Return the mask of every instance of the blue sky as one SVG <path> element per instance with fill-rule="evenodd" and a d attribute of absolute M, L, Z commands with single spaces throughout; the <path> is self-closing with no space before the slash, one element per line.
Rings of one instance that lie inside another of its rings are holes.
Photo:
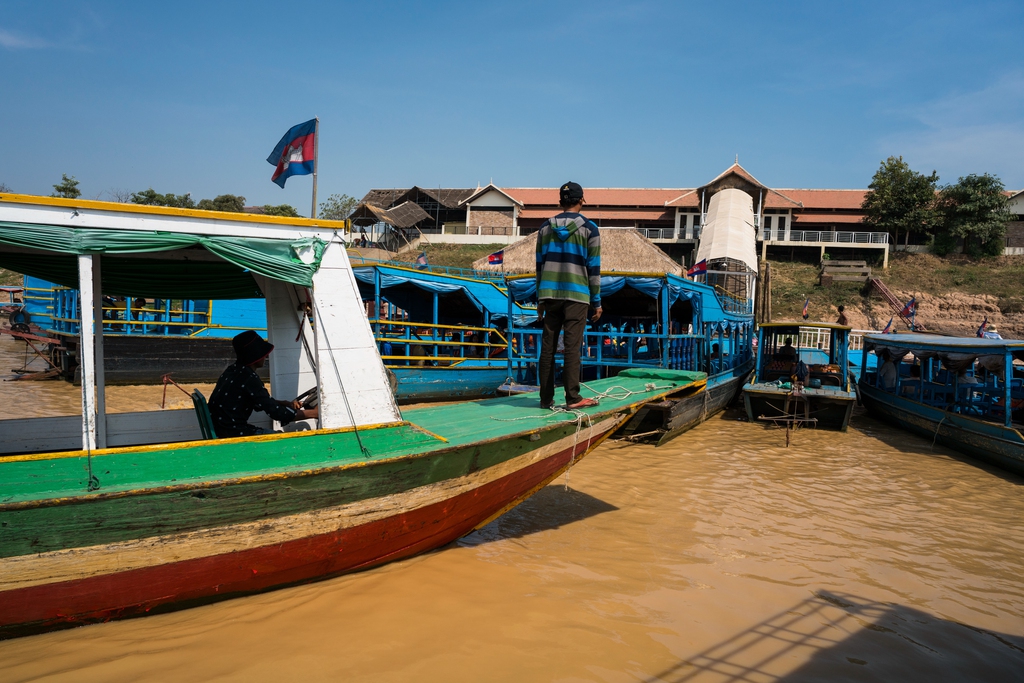
<path fill-rule="evenodd" d="M 292 177 L 283 191 L 271 182 L 267 156 L 287 128 L 317 115 L 321 118 L 319 194 L 362 194 L 371 187 L 438 186 L 554 186 L 570 178 L 590 187 L 692 187 L 712 179 L 738 156 L 742 165 L 773 187 L 866 187 L 882 158 L 901 154 L 917 171 L 937 170 L 945 183 L 969 173 L 995 173 L 1010 189 L 1024 189 L 1024 14 L 1014 2 L 751 3 L 617 2 L 505 2 L 247 3 L 7 2 L 0 16 L 0 181 L 19 193 L 48 194 L 63 172 L 78 177 L 85 197 L 107 198 L 116 189 L 185 193 L 201 198 L 227 193 L 244 195 L 250 204 L 289 203 L 308 213 L 311 178 Z"/>

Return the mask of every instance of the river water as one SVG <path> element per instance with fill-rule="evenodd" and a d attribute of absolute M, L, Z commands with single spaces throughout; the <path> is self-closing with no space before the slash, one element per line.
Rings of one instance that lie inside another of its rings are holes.
<path fill-rule="evenodd" d="M 354 575 L 177 612 L 0 642 L 0 681 L 121 681 L 152 680 L 226 681 L 729 681 L 1024 680 L 1024 480 L 985 466 L 857 414 L 848 434 L 801 429 L 787 449 L 783 431 L 739 421 L 737 412 L 726 412 L 662 448 L 606 442 L 561 479 L 494 523 L 438 551 Z M 0 382 L 0 401 L 10 415 L 75 414 L 80 400 L 74 387 L 58 382 Z M 110 410 L 159 409 L 162 387 L 115 387 L 107 390 Z M 7 339 L 0 342 L 0 376 L 21 361 L 21 351 Z M 174 406 L 191 405 L 179 391 Z"/>

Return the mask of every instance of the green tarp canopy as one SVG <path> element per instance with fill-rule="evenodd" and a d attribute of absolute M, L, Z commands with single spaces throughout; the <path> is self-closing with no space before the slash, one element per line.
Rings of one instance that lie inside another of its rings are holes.
<path fill-rule="evenodd" d="M 319 266 L 326 243 L 314 238 L 283 240 L 224 237 L 169 232 L 80 228 L 48 225 L 0 222 L 0 267 L 72 287 L 78 288 L 77 254 L 102 255 L 102 290 L 104 294 L 189 299 L 207 299 L 251 298 L 263 296 L 253 278 L 252 273 L 302 286 L 311 286 L 313 275 Z M 220 257 L 221 261 L 123 257 L 117 255 L 151 253 L 202 248 Z M 48 254 L 4 253 L 3 245 L 46 251 Z M 308 254 L 306 263 L 298 257 L 300 253 Z"/>

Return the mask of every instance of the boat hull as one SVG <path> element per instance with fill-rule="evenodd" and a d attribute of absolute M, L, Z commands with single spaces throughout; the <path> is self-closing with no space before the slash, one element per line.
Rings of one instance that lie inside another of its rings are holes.
<path fill-rule="evenodd" d="M 743 386 L 744 404 L 748 420 L 752 422 L 764 421 L 760 418 L 787 417 L 803 418 L 805 415 L 803 401 L 807 404 L 807 416 L 816 420 L 813 425 L 818 428 L 845 432 L 848 428 L 856 398 L 853 392 L 843 392 L 839 391 L 814 393 L 814 390 L 805 390 L 801 400 L 792 400 L 790 392 L 771 385 L 756 384 Z M 787 399 L 791 399 L 788 411 L 786 405 Z"/>
<path fill-rule="evenodd" d="M 1019 430 L 930 407 L 895 395 L 873 386 L 861 384 L 860 388 L 862 401 L 872 415 L 895 426 L 908 430 L 942 445 L 1020 475 L 1024 476 L 1024 438 Z"/>
<path fill-rule="evenodd" d="M 500 365 L 491 366 L 449 367 L 391 367 L 398 381 L 396 396 L 399 401 L 406 403 L 445 400 L 463 400 L 496 397 L 498 388 L 508 377 L 507 365 L 503 360 Z"/>
<path fill-rule="evenodd" d="M 658 446 L 664 445 L 723 410 L 735 400 L 753 366 L 753 359 L 730 372 L 709 377 L 704 389 L 660 402 L 647 404 L 619 430 L 618 435 L 636 440 L 653 441 Z"/>
<path fill-rule="evenodd" d="M 396 471 L 387 460 L 360 467 L 209 488 L 185 487 L 144 496 L 126 495 L 105 500 L 106 506 L 95 512 L 107 520 L 105 531 L 98 530 L 84 503 L 0 512 L 6 528 L 15 530 L 0 547 L 0 638 L 143 614 L 251 593 L 367 568 L 443 546 L 483 524 L 535 492 L 596 446 L 624 417 L 618 414 L 604 417 L 577 432 L 575 423 L 562 423 L 538 435 L 538 439 L 519 437 L 403 462 L 405 481 L 396 481 Z M 162 516 L 165 522 L 158 536 L 147 535 L 147 515 Z M 77 542 L 51 530 L 56 520 L 61 530 L 79 529 Z M 352 499 L 339 505 L 317 505 L 323 498 Z M 291 514 L 267 516 L 266 511 L 305 508 Z M 211 504 L 219 509 L 188 511 Z M 480 464 L 489 460 L 495 463 L 481 470 Z M 404 485 L 426 482 L 403 490 Z M 446 472 L 437 478 L 430 471 Z"/>

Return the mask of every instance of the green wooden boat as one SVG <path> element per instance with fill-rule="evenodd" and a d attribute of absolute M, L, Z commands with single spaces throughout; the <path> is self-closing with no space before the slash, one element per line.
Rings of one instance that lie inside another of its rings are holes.
<path fill-rule="evenodd" d="M 371 567 L 439 547 L 492 520 L 568 470 L 646 402 L 664 399 L 705 380 L 703 373 L 637 369 L 585 386 L 584 395 L 600 398 L 598 407 L 573 412 L 541 410 L 536 394 L 400 411 L 390 390 L 338 229 L 332 222 L 241 216 L 0 194 L 0 266 L 72 280 L 82 293 L 83 417 L 0 421 L 0 637 L 137 615 L 245 594 Z M 101 293 L 188 295 L 205 285 L 189 277 L 201 271 L 220 289 L 243 295 L 255 284 L 267 300 L 268 336 L 277 347 L 271 356 L 270 379 L 274 396 L 295 395 L 313 385 L 321 398 L 319 421 L 298 424 L 298 430 L 231 439 L 203 439 L 196 415 L 187 410 L 107 415 L 103 407 L 102 335 L 92 335 Z"/>

